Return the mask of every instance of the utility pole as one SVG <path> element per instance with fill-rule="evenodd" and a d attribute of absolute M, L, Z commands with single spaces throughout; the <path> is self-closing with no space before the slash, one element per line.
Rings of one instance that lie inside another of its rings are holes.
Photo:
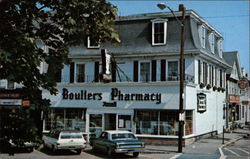
<path fill-rule="evenodd" d="M 178 152 L 182 152 L 183 142 L 182 143 L 183 138 L 184 128 L 184 111 L 183 107 L 184 95 L 184 77 L 185 73 L 184 58 L 184 52 L 185 34 L 185 8 L 183 4 L 180 4 L 179 7 L 179 11 L 182 11 L 181 26 L 181 37 L 180 54 L 180 89 L 179 106 L 179 119 L 178 144 Z"/>

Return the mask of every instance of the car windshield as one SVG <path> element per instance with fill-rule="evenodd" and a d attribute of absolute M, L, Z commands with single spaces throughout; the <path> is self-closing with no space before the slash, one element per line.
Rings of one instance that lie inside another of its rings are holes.
<path fill-rule="evenodd" d="M 133 135 L 135 134 L 127 133 L 115 133 L 117 134 L 112 134 L 112 138 L 113 140 L 126 139 L 135 139 L 137 138 Z"/>
<path fill-rule="evenodd" d="M 61 134 L 60 138 L 63 139 L 70 139 L 79 138 L 77 139 L 82 138 L 82 135 L 81 134 L 71 133 L 64 133 L 62 134 Z"/>

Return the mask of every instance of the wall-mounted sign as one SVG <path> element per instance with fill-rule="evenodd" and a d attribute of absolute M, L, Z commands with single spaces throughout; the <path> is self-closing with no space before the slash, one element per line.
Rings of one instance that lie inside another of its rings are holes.
<path fill-rule="evenodd" d="M 236 95 L 232 94 L 229 94 L 228 97 L 228 102 L 231 103 L 240 103 L 240 97 Z"/>
<path fill-rule="evenodd" d="M 16 99 L 20 98 L 20 94 L 18 93 L 7 93 L 1 92 L 0 95 L 0 99 Z"/>
<path fill-rule="evenodd" d="M 161 93 L 125 93 L 120 90 L 117 88 L 111 88 L 110 96 L 110 100 L 113 101 L 149 101 L 157 103 L 155 104 L 160 104 L 161 102 Z M 97 100 L 99 101 L 103 99 L 103 93 L 97 92 L 98 93 L 89 92 L 86 90 L 81 90 L 77 92 L 70 92 L 68 89 L 64 88 L 62 90 L 62 96 L 63 100 Z"/>
<path fill-rule="evenodd" d="M 116 107 L 117 106 L 117 102 L 111 102 L 113 103 L 107 102 L 103 102 L 103 106 L 106 107 Z"/>
<path fill-rule="evenodd" d="M 205 112 L 206 110 L 206 94 L 202 93 L 198 93 L 200 94 L 197 94 L 197 111 L 201 113 Z"/>
<path fill-rule="evenodd" d="M 7 106 L 14 105 L 22 105 L 22 100 L 20 99 L 0 99 L 0 105 L 9 105 Z"/>
<path fill-rule="evenodd" d="M 242 90 L 243 90 L 249 87 L 249 83 L 248 79 L 244 78 L 242 80 L 241 78 L 238 82 L 238 87 Z"/>

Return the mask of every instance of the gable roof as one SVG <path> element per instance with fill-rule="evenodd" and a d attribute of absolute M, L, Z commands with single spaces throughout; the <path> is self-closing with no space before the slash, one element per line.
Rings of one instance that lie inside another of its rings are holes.
<path fill-rule="evenodd" d="M 228 69 L 227 69 L 226 73 L 230 75 L 232 72 L 234 64 L 236 64 L 238 75 L 240 78 L 241 76 L 241 69 L 239 56 L 239 52 L 237 51 L 232 51 L 230 52 L 223 52 L 223 57 L 227 63 L 232 67 Z"/>

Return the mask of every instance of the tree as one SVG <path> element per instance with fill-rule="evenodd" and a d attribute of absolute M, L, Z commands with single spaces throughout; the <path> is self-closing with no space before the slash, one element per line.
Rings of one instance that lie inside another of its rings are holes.
<path fill-rule="evenodd" d="M 30 114 L 39 113 L 49 105 L 49 101 L 42 99 L 41 93 L 41 89 L 49 90 L 51 94 L 57 94 L 56 83 L 51 76 L 55 73 L 54 71 L 61 69 L 65 63 L 68 63 L 68 51 L 70 47 L 84 43 L 86 41 L 86 37 L 91 36 L 91 40 L 102 43 L 108 41 L 115 42 L 119 42 L 119 37 L 113 26 L 117 14 L 117 8 L 110 3 L 103 0 L 76 0 L 72 1 L 64 0 L 0 0 L 0 19 L 1 23 L 0 28 L 0 79 L 5 79 L 23 84 L 25 93 L 32 102 L 31 110 L 34 112 Z M 49 64 L 49 73 L 45 74 L 46 73 L 41 74 L 39 70 L 39 66 L 41 62 L 45 62 Z M 50 52 L 45 52 L 40 46 L 40 45 L 49 47 Z M 40 121 L 40 116 L 34 115 L 34 120 Z M 30 117 L 25 117 L 25 119 L 30 119 Z"/>

